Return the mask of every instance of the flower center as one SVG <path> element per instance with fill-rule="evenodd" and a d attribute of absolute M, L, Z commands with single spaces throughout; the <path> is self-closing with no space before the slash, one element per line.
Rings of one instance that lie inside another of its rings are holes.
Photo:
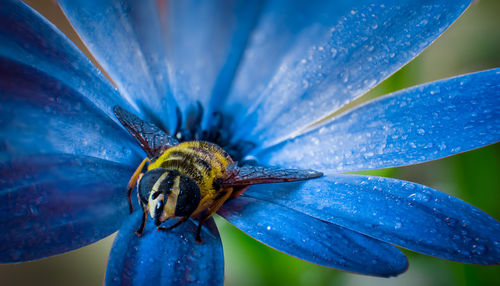
<path fill-rule="evenodd" d="M 230 117 L 218 111 L 212 114 L 212 119 L 208 127 L 204 128 L 202 126 L 202 121 L 204 114 L 204 108 L 198 100 L 197 102 L 195 110 L 187 114 L 185 122 L 182 119 L 182 114 L 179 108 L 177 106 L 177 125 L 173 135 L 179 142 L 190 141 L 206 141 L 216 144 L 225 150 L 237 164 L 249 163 L 243 159 L 256 145 L 255 143 L 243 140 L 236 142 L 232 142 L 232 133 L 230 130 Z"/>

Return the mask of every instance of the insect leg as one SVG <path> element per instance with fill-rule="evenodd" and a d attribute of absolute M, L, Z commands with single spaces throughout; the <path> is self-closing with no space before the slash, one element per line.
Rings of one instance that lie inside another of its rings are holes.
<path fill-rule="evenodd" d="M 147 156 L 141 163 L 132 176 L 127 186 L 127 195 L 129 203 L 129 210 L 131 214 L 133 211 L 133 206 L 131 198 L 131 193 L 147 161 L 149 164 L 150 160 Z"/>
<path fill-rule="evenodd" d="M 243 192 L 249 188 L 249 186 L 243 186 L 245 187 L 240 187 L 236 189 L 235 187 L 235 189 L 231 196 L 231 198 L 236 198 L 240 196 Z"/>
<path fill-rule="evenodd" d="M 231 195 L 233 191 L 233 189 L 231 188 L 227 188 L 223 194 L 218 198 L 217 198 L 214 202 L 204 214 L 203 213 L 201 217 L 199 220 L 198 229 L 197 227 L 196 241 L 199 243 L 203 243 L 203 241 L 201 237 L 201 230 L 202 224 L 216 212 Z"/>
<path fill-rule="evenodd" d="M 167 231 L 172 229 L 178 226 L 188 220 L 190 216 L 186 216 L 181 218 L 176 222 L 176 223 L 168 227 L 165 227 L 161 226 L 157 227 L 157 231 Z"/>
<path fill-rule="evenodd" d="M 140 235 L 141 237 L 145 227 L 145 225 L 147 218 L 147 211 L 145 207 L 141 203 L 141 206 L 143 210 L 142 221 L 140 226 L 138 230 L 135 231 L 135 234 L 140 237 Z"/>
<path fill-rule="evenodd" d="M 202 198 L 197 209 L 191 214 L 191 217 L 195 218 L 197 216 L 204 210 L 208 207 L 211 202 L 210 203 L 211 198 L 208 196 L 206 196 Z"/>

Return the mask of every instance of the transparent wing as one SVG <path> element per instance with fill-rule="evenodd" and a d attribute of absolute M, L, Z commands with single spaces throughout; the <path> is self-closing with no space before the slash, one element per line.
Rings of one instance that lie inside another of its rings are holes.
<path fill-rule="evenodd" d="M 164 150 L 175 145 L 179 144 L 178 140 L 171 136 L 155 125 L 144 121 L 140 118 L 119 106 L 115 106 L 113 110 L 117 118 L 122 124 L 139 143 L 140 145 L 150 158 L 158 156 Z"/>
<path fill-rule="evenodd" d="M 245 186 L 256 184 L 272 183 L 296 181 L 307 180 L 320 177 L 324 174 L 313 170 L 301 169 L 288 169 L 277 167 L 269 167 L 249 165 L 239 167 L 233 166 L 230 175 L 222 184 L 224 187 Z"/>

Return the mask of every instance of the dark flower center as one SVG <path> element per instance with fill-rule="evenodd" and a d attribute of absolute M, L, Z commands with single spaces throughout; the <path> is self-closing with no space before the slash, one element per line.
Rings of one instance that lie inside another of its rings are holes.
<path fill-rule="evenodd" d="M 204 109 L 200 102 L 197 102 L 195 109 L 187 113 L 184 123 L 182 119 L 182 114 L 179 108 L 177 108 L 177 125 L 175 130 L 172 135 L 177 138 L 180 142 L 197 140 L 198 141 L 206 141 L 216 144 L 225 150 L 232 158 L 236 162 L 240 165 L 244 163 L 247 164 L 253 163 L 243 158 L 257 145 L 255 143 L 248 141 L 231 142 L 232 135 L 230 131 L 230 126 L 231 118 L 218 111 L 213 113 L 211 123 L 205 130 L 202 126 L 202 121 L 204 114 Z"/>

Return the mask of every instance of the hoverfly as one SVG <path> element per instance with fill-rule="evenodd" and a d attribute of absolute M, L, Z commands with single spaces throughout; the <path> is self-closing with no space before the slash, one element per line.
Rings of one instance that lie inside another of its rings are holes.
<path fill-rule="evenodd" d="M 140 237 L 144 229 L 148 214 L 153 218 L 158 230 L 169 230 L 191 218 L 199 220 L 196 237 L 197 241 L 201 241 L 200 233 L 202 224 L 216 212 L 228 199 L 238 197 L 251 185 L 256 184 L 286 182 L 312 179 L 322 176 L 322 173 L 311 170 L 287 169 L 276 167 L 269 167 L 249 165 L 238 166 L 227 152 L 217 145 L 209 142 L 201 141 L 190 141 L 180 142 L 155 125 L 144 121 L 135 115 L 116 105 L 114 111 L 116 117 L 138 142 L 147 155 L 133 174 L 127 186 L 127 193 L 130 212 L 134 212 L 131 197 L 132 189 L 137 185 L 138 200 L 143 212 L 141 225 L 135 233 Z M 179 218 L 176 223 L 167 228 L 160 225 L 170 218 Z M 142 171 L 148 163 L 146 172 Z"/>

